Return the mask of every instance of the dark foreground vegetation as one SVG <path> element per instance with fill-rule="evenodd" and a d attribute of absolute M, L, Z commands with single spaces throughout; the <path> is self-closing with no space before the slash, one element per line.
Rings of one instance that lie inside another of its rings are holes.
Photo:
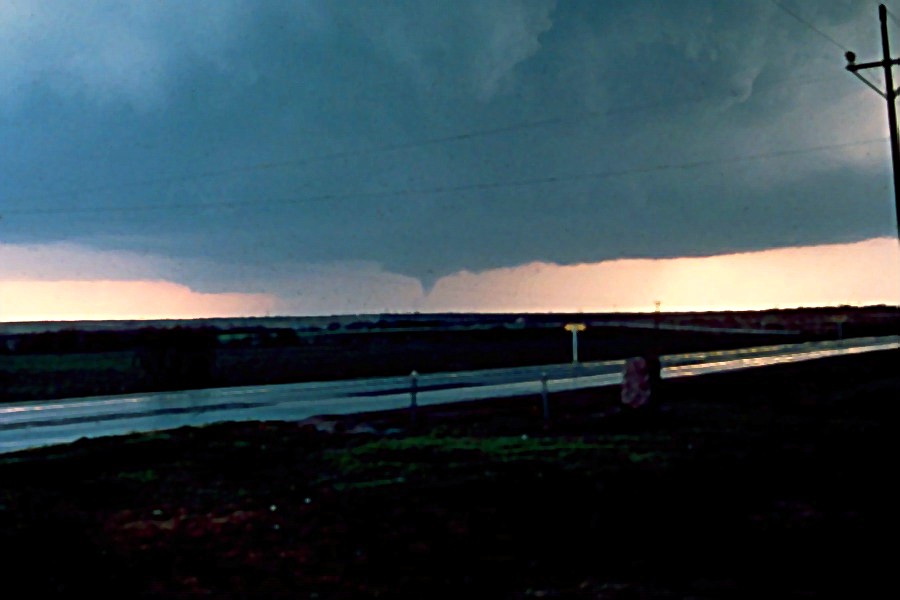
<path fill-rule="evenodd" d="M 584 361 L 617 359 L 641 354 L 652 348 L 665 354 L 859 336 L 898 333 L 897 310 L 891 307 L 839 308 L 753 312 L 646 315 L 623 314 L 435 315 L 383 315 L 376 318 L 283 319 L 210 320 L 189 324 L 124 327 L 115 323 L 47 324 L 27 333 L 13 325 L 0 325 L 0 402 L 223 386 L 252 385 L 377 376 L 502 367 L 567 362 L 571 360 L 571 334 L 563 329 L 565 322 L 583 322 L 589 326 L 579 336 L 579 358 Z M 668 329 L 688 326 L 694 330 Z"/>
<path fill-rule="evenodd" d="M 648 412 L 618 410 L 617 389 L 553 396 L 552 422 L 545 428 L 536 397 L 421 410 L 413 429 L 406 413 L 382 413 L 294 423 L 227 424 L 97 440 L 0 456 L 0 548 L 5 589 L 44 594 L 133 597 L 170 596 L 332 598 L 880 598 L 893 588 L 896 523 L 896 398 L 900 397 L 900 354 L 884 352 L 667 382 L 663 404 Z"/>

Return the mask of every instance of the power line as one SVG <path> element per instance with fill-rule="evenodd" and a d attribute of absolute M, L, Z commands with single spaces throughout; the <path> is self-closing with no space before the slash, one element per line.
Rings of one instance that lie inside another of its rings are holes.
<path fill-rule="evenodd" d="M 702 96 L 618 107 L 603 110 L 585 111 L 574 115 L 551 117 L 480 130 L 475 130 L 454 134 L 354 150 L 335 152 L 280 161 L 272 161 L 214 169 L 186 175 L 166 175 L 128 182 L 116 183 L 49 193 L 25 195 L 7 198 L 6 202 L 19 202 L 59 198 L 168 184 L 183 183 L 226 176 L 285 168 L 299 167 L 320 162 L 415 149 L 448 143 L 465 141 L 556 125 L 572 124 L 603 117 L 609 117 L 619 114 L 645 111 L 663 107 L 681 106 L 700 103 L 710 98 Z M 804 85 L 835 79 L 834 76 L 806 78 L 788 78 L 769 82 L 761 91 L 767 91 L 789 83 Z"/>
<path fill-rule="evenodd" d="M 776 0 L 770 0 L 771 3 L 804 25 L 811 30 L 817 33 L 832 44 L 846 52 L 851 50 L 845 46 L 807 20 L 797 13 Z"/>
<path fill-rule="evenodd" d="M 730 164 L 822 152 L 837 149 L 883 142 L 889 138 L 872 139 L 843 142 L 792 149 L 779 150 L 740 156 L 656 165 L 611 171 L 570 175 L 550 176 L 508 181 L 474 183 L 458 185 L 383 191 L 379 192 L 353 192 L 278 199 L 204 202 L 198 203 L 178 203 L 123 206 L 63 207 L 36 209 L 25 209 L 5 211 L 4 215 L 34 215 L 90 213 L 137 212 L 164 210 L 198 210 L 208 208 L 231 208 L 279 204 L 301 204 L 363 198 L 369 199 L 432 195 L 557 184 L 610 178 L 664 171 L 686 170 L 724 164 Z"/>

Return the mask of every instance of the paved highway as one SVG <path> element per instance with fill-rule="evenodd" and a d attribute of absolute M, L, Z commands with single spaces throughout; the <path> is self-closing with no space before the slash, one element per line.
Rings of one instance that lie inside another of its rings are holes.
<path fill-rule="evenodd" d="M 407 407 L 410 402 L 411 377 L 387 377 L 326 382 L 226 388 L 85 398 L 0 405 L 0 453 L 39 446 L 70 442 L 83 437 L 95 437 L 239 420 L 278 420 L 293 421 L 324 414 L 344 414 Z M 613 361 L 550 365 L 450 373 L 421 374 L 417 378 L 417 403 L 424 405 L 541 393 L 541 376 L 546 375 L 550 392 L 621 384 L 624 360 Z M 689 376 L 841 355 L 900 348 L 900 336 L 837 341 L 779 345 L 735 350 L 669 355 L 662 358 L 664 378 Z"/>

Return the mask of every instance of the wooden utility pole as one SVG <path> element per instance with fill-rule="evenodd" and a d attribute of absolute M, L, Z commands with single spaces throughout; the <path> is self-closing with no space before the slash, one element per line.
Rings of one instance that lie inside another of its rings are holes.
<path fill-rule="evenodd" d="M 888 117 L 892 159 L 895 205 L 898 228 L 898 238 L 900 238 L 900 141 L 898 141 L 898 129 L 896 109 L 896 99 L 899 92 L 894 86 L 892 69 L 894 65 L 900 64 L 900 59 L 891 59 L 887 25 L 887 9 L 882 3 L 879 7 L 879 15 L 883 56 L 881 61 L 856 64 L 856 54 L 848 51 L 845 56 L 848 62 L 846 69 L 852 73 L 873 89 L 887 101 Z M 861 76 L 858 72 L 872 68 L 883 68 L 886 89 L 884 92 L 876 85 Z"/>

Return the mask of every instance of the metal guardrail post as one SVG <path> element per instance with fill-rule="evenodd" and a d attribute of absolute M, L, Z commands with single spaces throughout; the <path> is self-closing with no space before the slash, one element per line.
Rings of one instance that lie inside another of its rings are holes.
<path fill-rule="evenodd" d="M 412 427 L 416 425 L 417 417 L 416 413 L 417 409 L 418 374 L 416 370 L 413 370 L 410 375 L 410 419 Z"/>
<path fill-rule="evenodd" d="M 545 423 L 549 422 L 550 415 L 549 412 L 548 385 L 548 377 L 546 373 L 542 373 L 541 378 L 541 391 L 543 412 L 543 416 Z"/>

